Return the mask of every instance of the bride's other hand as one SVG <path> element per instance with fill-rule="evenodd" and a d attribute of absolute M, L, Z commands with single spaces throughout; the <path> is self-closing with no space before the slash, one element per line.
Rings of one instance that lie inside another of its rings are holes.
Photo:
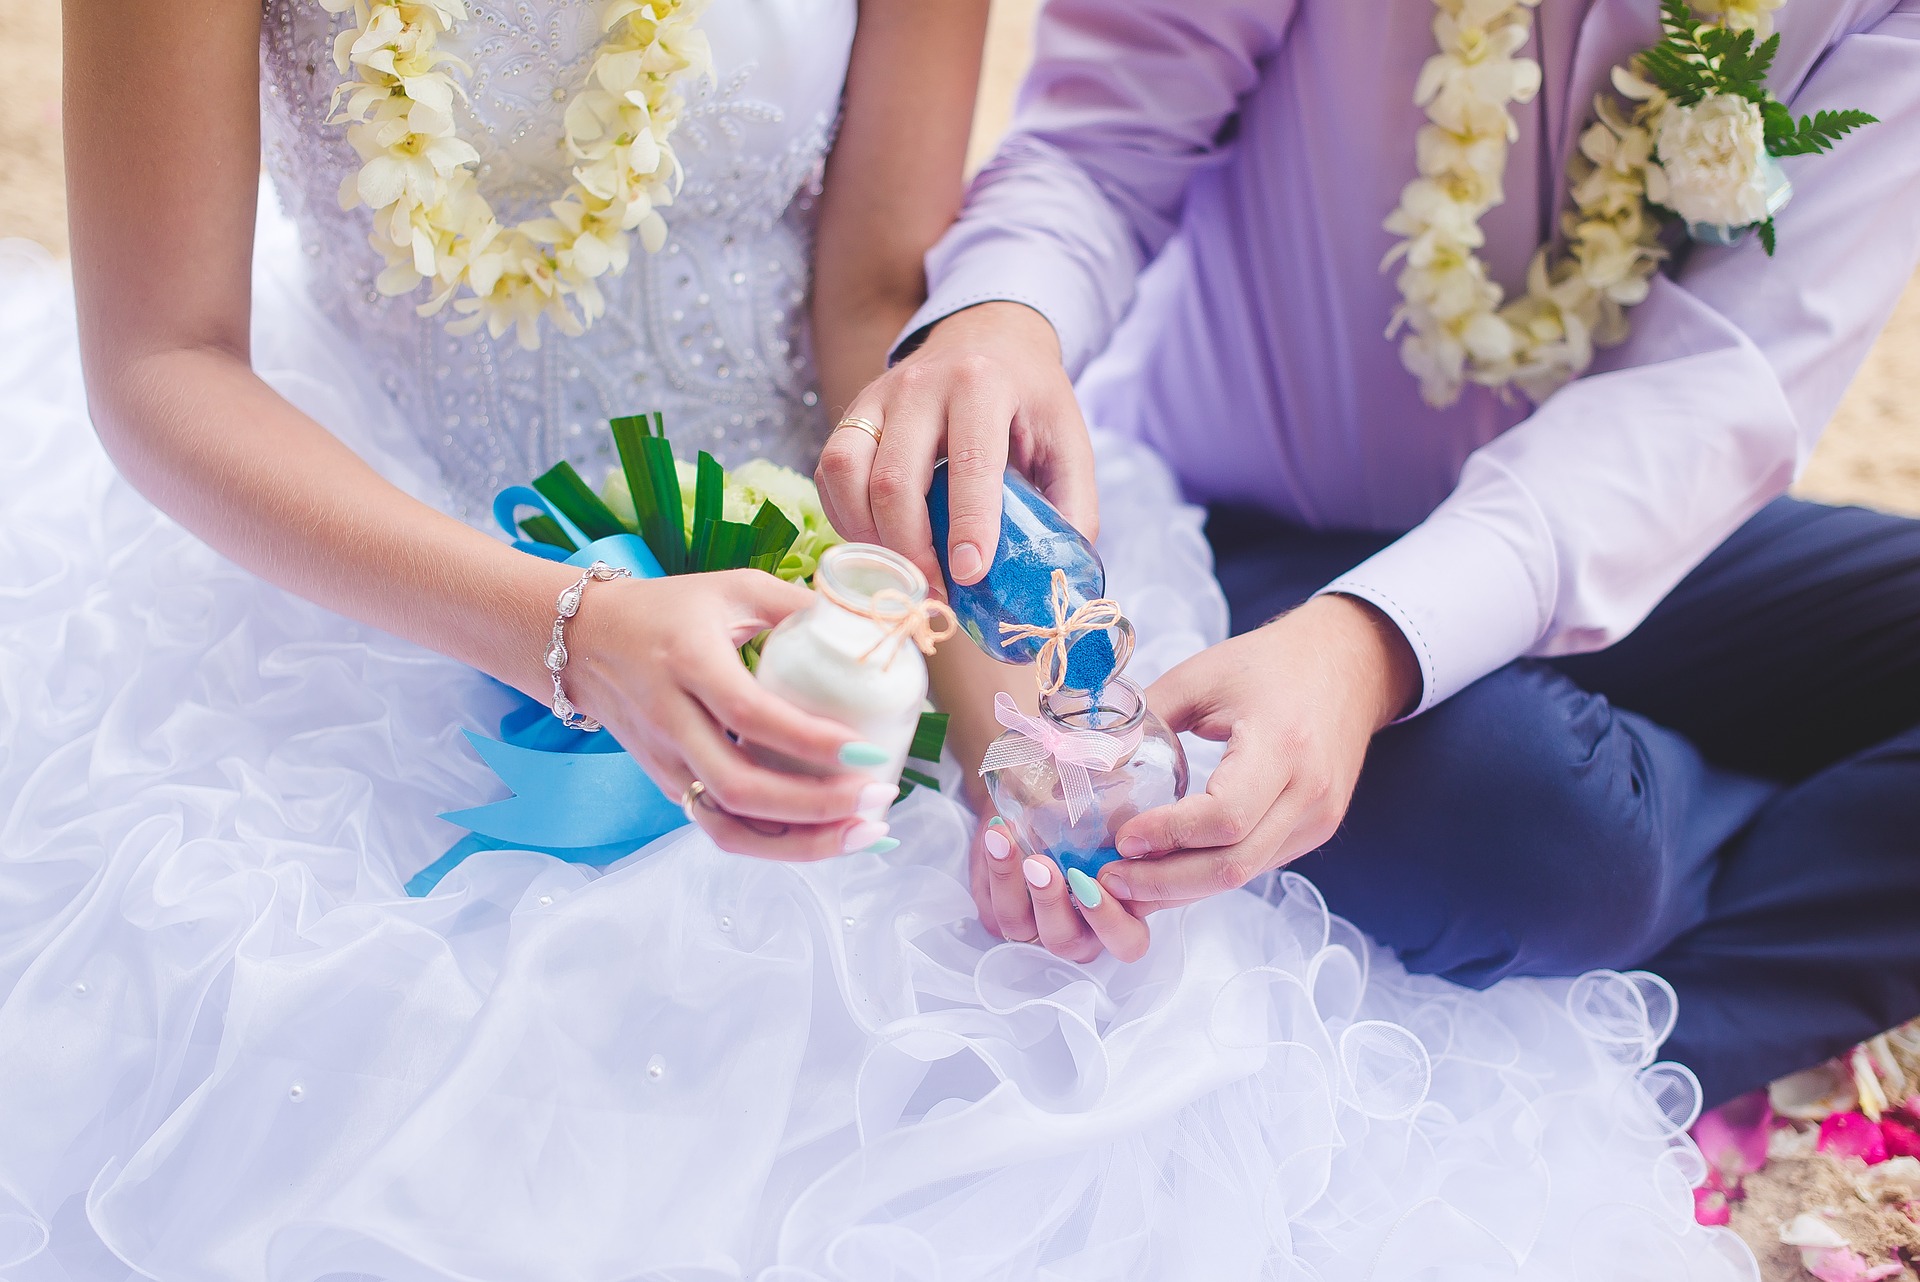
<path fill-rule="evenodd" d="M 887 837 L 886 813 L 898 793 L 895 787 L 849 771 L 843 753 L 869 751 L 845 725 L 806 713 L 762 687 L 739 660 L 737 647 L 811 602 L 812 592 L 759 571 L 740 570 L 651 580 L 616 580 L 590 588 L 569 631 L 569 661 L 562 677 L 571 700 L 610 731 L 670 797 L 682 797 L 697 778 L 706 791 L 689 810 L 694 821 L 727 851 L 784 861 L 812 861 L 865 849 Z M 788 773 L 760 765 L 741 744 L 757 745 L 824 772 L 824 777 Z"/>
<path fill-rule="evenodd" d="M 1091 537 L 1098 525 L 1093 453 L 1054 330 L 1039 313 L 1019 303 L 989 302 L 950 315 L 933 326 L 921 346 L 857 395 L 846 413 L 874 425 L 881 439 L 851 428 L 832 433 L 815 473 L 828 515 L 842 534 L 850 540 L 881 543 L 914 560 L 935 584 L 941 582 L 926 499 L 936 461 L 949 458 L 950 561 L 956 581 L 969 585 L 985 575 L 998 544 L 1004 471 L 1009 464 L 1033 481 L 1075 526 Z"/>
<path fill-rule="evenodd" d="M 1236 888 L 1323 845 L 1337 830 L 1353 793 L 1371 736 L 1411 706 L 1420 686 L 1417 662 L 1403 635 L 1382 613 L 1355 598 L 1333 595 L 1317 597 L 1264 627 L 1216 645 L 1171 670 L 1148 690 L 1148 701 L 1172 728 L 1229 744 L 1205 791 L 1139 816 L 1119 829 L 1117 845 L 1124 859 L 1102 871 L 1101 882 L 1113 895 L 1129 901 L 1189 901 Z"/>
<path fill-rule="evenodd" d="M 1051 858 L 1021 851 L 1006 823 L 994 815 L 978 827 L 971 853 L 972 889 L 981 920 L 991 933 L 1010 942 L 1038 943 L 1057 956 L 1078 963 L 1090 962 L 1106 951 L 1129 963 L 1146 953 L 1151 937 L 1143 916 L 1160 905 L 1123 903 L 1090 878 L 1066 875 Z"/>

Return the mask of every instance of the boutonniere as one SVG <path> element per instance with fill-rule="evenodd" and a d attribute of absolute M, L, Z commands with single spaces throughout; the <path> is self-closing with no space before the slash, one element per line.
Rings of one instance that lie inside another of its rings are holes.
<path fill-rule="evenodd" d="M 1638 102 L 1656 141 L 1647 173 L 1647 197 L 1653 205 L 1683 220 L 1696 240 L 1729 245 L 1754 228 L 1770 257 L 1778 244 L 1774 217 L 1791 198 L 1792 188 L 1776 158 L 1825 152 L 1849 132 L 1878 120 L 1860 110 L 1825 111 L 1798 118 L 1766 88 L 1766 79 L 1782 44 L 1777 31 L 1760 41 L 1756 27 L 1739 30 L 1696 20 L 1684 0 L 1663 0 L 1663 39 L 1640 55 L 1635 69 L 1615 75 L 1616 87 Z"/>
<path fill-rule="evenodd" d="M 1502 202 L 1509 147 L 1519 131 L 1511 107 L 1532 100 L 1542 85 L 1539 64 L 1521 54 L 1532 38 L 1533 10 L 1541 0 L 1435 0 L 1437 53 L 1422 70 L 1414 95 L 1429 119 L 1416 140 L 1419 172 L 1384 225 L 1399 238 L 1382 267 L 1398 266 L 1401 301 L 1387 335 L 1401 335 L 1402 360 L 1436 408 L 1452 405 L 1469 382 L 1509 395 L 1514 388 L 1537 403 L 1590 368 L 1596 350 L 1623 343 L 1629 332 L 1628 311 L 1649 296 L 1651 279 L 1669 255 L 1666 229 L 1677 219 L 1700 242 L 1731 246 L 1753 229 L 1770 257 L 1777 247 L 1776 216 L 1793 194 L 1778 157 L 1821 153 L 1875 117 L 1852 109 L 1796 117 L 1764 84 L 1782 43 L 1770 16 L 1786 0 L 1697 0 L 1704 19 L 1684 0 L 1661 0 L 1662 40 L 1613 71 L 1618 98 L 1604 92 L 1569 164 L 1570 198 L 1557 238 L 1535 251 L 1522 295 L 1509 300 L 1481 259 L 1483 216 Z"/>

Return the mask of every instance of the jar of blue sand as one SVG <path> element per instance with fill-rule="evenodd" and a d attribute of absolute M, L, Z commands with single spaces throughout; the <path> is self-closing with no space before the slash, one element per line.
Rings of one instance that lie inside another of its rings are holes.
<path fill-rule="evenodd" d="M 949 561 L 950 501 L 946 460 L 936 466 L 927 501 L 935 544 L 950 603 L 963 630 L 989 655 L 1009 664 L 1061 664 L 1062 671 L 1042 675 L 1043 686 L 1096 694 L 1125 664 L 1132 650 L 1132 625 L 1104 600 L 1105 570 L 1093 545 L 1028 481 L 1010 468 L 1004 475 L 1001 531 L 991 567 L 983 578 L 970 586 L 955 583 Z"/>

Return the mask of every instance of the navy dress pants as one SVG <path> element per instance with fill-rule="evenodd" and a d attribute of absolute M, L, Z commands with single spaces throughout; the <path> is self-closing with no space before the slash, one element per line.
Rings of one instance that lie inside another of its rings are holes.
<path fill-rule="evenodd" d="M 1599 967 L 1652 969 L 1679 991 L 1678 1024 L 1663 1053 L 1693 1068 L 1711 1105 L 1837 1053 L 1920 1012 L 1920 521 L 1783 499 L 1766 507 L 1686 578 L 1633 633 L 1606 651 L 1564 659 L 1517 661 L 1375 739 L 1344 825 L 1327 845 L 1292 866 L 1318 884 L 1333 909 L 1397 952 L 1411 969 L 1479 987 L 1511 975 L 1568 975 Z M 1260 626 L 1391 541 L 1393 535 L 1311 532 L 1247 510 L 1217 508 L 1207 526 L 1237 632 Z"/>

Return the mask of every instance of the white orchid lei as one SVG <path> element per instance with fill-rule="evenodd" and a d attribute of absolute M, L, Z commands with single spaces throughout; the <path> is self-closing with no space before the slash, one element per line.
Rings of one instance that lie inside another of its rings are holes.
<path fill-rule="evenodd" d="M 457 134 L 454 106 L 466 93 L 451 71 L 469 69 L 437 44 L 468 17 L 464 0 L 318 0 L 331 14 L 351 11 L 355 24 L 335 38 L 334 63 L 347 79 L 334 90 L 332 120 L 348 122 L 348 138 L 363 163 L 340 187 L 342 207 L 370 206 L 375 216 L 370 242 L 387 263 L 376 282 L 381 293 L 397 297 L 430 282 L 430 295 L 417 310 L 432 316 L 452 302 L 455 332 L 470 332 L 484 323 L 496 339 L 512 328 L 523 348 L 538 348 L 543 314 L 563 333 L 577 336 L 605 310 L 597 278 L 626 270 L 632 232 L 651 253 L 667 238 L 660 208 L 671 204 L 683 175 L 670 141 L 684 109 L 683 84 L 711 74 L 710 49 L 696 22 L 707 0 L 607 0 L 599 17 L 604 37 L 585 82 L 565 107 L 563 145 L 574 166 L 564 193 L 549 205 L 549 216 L 504 226 L 476 185 L 477 150 Z"/>
<path fill-rule="evenodd" d="M 1541 87 L 1540 67 L 1519 54 L 1531 38 L 1533 0 L 1435 0 L 1438 53 L 1423 68 L 1414 97 L 1429 118 L 1417 137 L 1418 172 L 1384 226 L 1400 238 L 1382 268 L 1404 263 L 1397 281 L 1402 297 L 1387 334 L 1400 335 L 1402 360 L 1436 408 L 1452 405 L 1468 381 L 1506 393 L 1515 386 L 1536 403 L 1588 369 L 1597 349 L 1625 341 L 1628 309 L 1644 300 L 1667 252 L 1662 237 L 1668 217 L 1684 220 L 1696 239 L 1725 244 L 1755 227 L 1770 255 L 1774 248 L 1773 217 L 1792 192 L 1773 157 L 1824 151 L 1844 134 L 1875 119 L 1863 112 L 1826 112 L 1797 121 L 1763 86 L 1780 42 L 1771 17 L 1780 0 L 1662 0 L 1663 40 L 1612 74 L 1622 102 L 1599 94 L 1596 114 L 1569 163 L 1572 201 L 1562 220 L 1563 247 L 1541 246 L 1531 261 L 1524 295 L 1508 303 L 1478 253 L 1486 241 L 1479 221 L 1502 200 L 1509 146 L 1519 133 L 1510 106 L 1531 101 Z"/>

